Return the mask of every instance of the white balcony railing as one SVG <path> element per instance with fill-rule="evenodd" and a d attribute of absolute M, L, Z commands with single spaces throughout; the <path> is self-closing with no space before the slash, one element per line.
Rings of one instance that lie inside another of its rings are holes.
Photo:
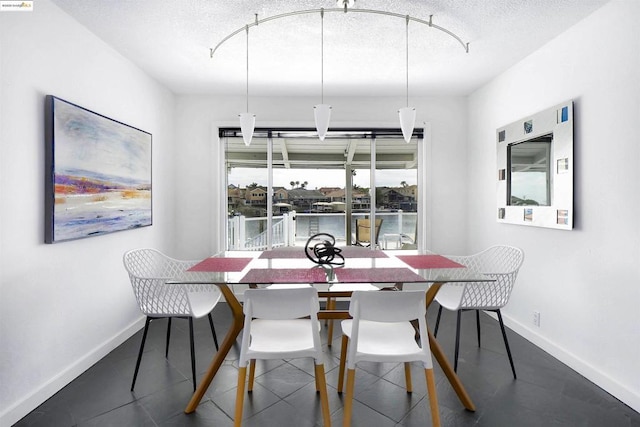
<path fill-rule="evenodd" d="M 312 235 L 319 232 L 333 235 L 339 243 L 346 244 L 347 238 L 346 234 L 345 213 L 297 213 L 293 211 L 279 216 L 274 216 L 272 227 L 272 247 L 292 246 L 301 245 Z M 264 250 L 268 248 L 267 235 L 267 217 L 261 217 L 253 218 L 241 216 L 233 216 L 228 219 L 228 250 Z M 415 240 L 417 213 L 398 211 L 396 212 L 376 212 L 376 217 L 384 220 L 378 237 L 384 249 L 391 243 L 398 247 L 403 241 L 403 237 L 409 240 Z M 367 213 L 353 213 L 352 218 L 352 230 L 355 230 L 355 219 L 367 217 Z M 349 238 L 353 241 L 353 235 Z"/>

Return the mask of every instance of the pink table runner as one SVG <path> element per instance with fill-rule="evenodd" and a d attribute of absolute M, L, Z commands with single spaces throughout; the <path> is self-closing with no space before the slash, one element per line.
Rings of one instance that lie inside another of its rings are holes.
<path fill-rule="evenodd" d="M 212 257 L 204 260 L 190 268 L 188 271 L 197 272 L 235 272 L 243 270 L 253 258 L 218 258 Z"/>
<path fill-rule="evenodd" d="M 257 284 L 290 283 L 323 283 L 327 281 L 326 274 L 324 270 L 320 268 L 300 269 L 279 269 L 258 268 L 249 270 L 245 276 L 238 283 Z"/>
<path fill-rule="evenodd" d="M 423 282 L 426 280 L 407 268 L 399 267 L 397 268 L 340 268 L 334 270 L 338 280 L 341 283 L 352 283 L 367 282 L 388 283 L 404 282 L 408 283 Z"/>
<path fill-rule="evenodd" d="M 464 268 L 464 266 L 441 255 L 404 255 L 396 257 L 401 260 L 411 267 L 418 269 L 450 268 Z"/>

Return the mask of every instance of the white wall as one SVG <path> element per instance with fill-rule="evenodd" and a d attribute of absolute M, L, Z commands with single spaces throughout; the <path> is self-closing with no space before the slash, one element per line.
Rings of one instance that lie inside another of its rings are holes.
<path fill-rule="evenodd" d="M 139 328 L 141 316 L 136 306 L 121 259 L 124 250 L 141 246 L 172 248 L 174 227 L 173 96 L 91 33 L 48 1 L 36 1 L 33 13 L 0 13 L 0 204 L 0 427 L 12 424 L 93 364 Z M 51 245 L 44 245 L 44 99 L 46 94 L 52 94 L 153 134 L 153 227 Z"/>
<path fill-rule="evenodd" d="M 212 184 L 216 170 L 212 170 L 212 165 L 218 165 L 218 157 L 212 152 L 213 126 L 218 124 L 239 126 L 238 113 L 246 109 L 244 97 L 179 96 L 176 108 L 177 145 L 181 148 L 176 153 L 178 168 L 176 182 L 180 190 L 177 195 L 177 205 L 190 207 L 176 211 L 176 223 L 179 227 L 177 248 L 182 255 L 188 258 L 196 258 L 208 255 L 216 249 L 215 234 L 216 211 L 211 209 L 211 201 L 220 199 L 225 184 Z M 424 98 L 411 100 L 417 109 L 417 123 L 430 122 L 432 131 L 433 223 L 432 250 L 453 253 L 462 251 L 466 242 L 466 214 L 463 208 L 466 198 L 465 178 L 466 168 L 465 140 L 466 136 L 466 99 L 458 97 L 443 98 Z M 400 98 L 365 97 L 361 98 L 333 98 L 324 100 L 332 105 L 332 124 L 340 123 L 346 125 L 390 123 L 399 128 L 397 110 L 405 101 Z M 277 123 L 292 126 L 313 126 L 313 106 L 318 99 L 298 97 L 294 98 L 250 98 L 250 110 L 256 114 L 257 128 L 263 123 Z"/>
<path fill-rule="evenodd" d="M 123 251 L 136 246 L 155 246 L 179 256 L 198 258 L 209 254 L 215 245 L 213 203 L 225 188 L 213 186 L 212 126 L 216 123 L 235 123 L 245 98 L 173 96 L 47 0 L 38 1 L 33 13 L 0 13 L 0 341 L 0 426 L 12 424 L 141 327 L 121 258 Z M 527 256 L 511 303 L 504 312 L 509 325 L 640 411 L 640 398 L 639 289 L 640 229 L 634 215 L 638 208 L 638 163 L 640 156 L 634 125 L 640 116 L 640 35 L 631 18 L 640 16 L 640 3 L 633 0 L 615 0 L 471 96 L 468 101 L 461 98 L 426 98 L 415 100 L 419 120 L 432 123 L 432 249 L 444 253 L 471 251 L 501 242 L 523 246 Z M 43 245 L 44 211 L 44 95 L 51 94 L 153 133 L 154 226 L 56 245 Z M 576 230 L 568 232 L 507 225 L 495 223 L 495 128 L 570 98 L 576 99 Z M 326 99 L 334 106 L 332 121 L 344 123 L 395 123 L 402 98 Z M 250 101 L 259 121 L 312 125 L 312 98 L 257 98 Z M 542 328 L 533 330 L 530 320 L 533 309 L 542 312 Z"/>
<path fill-rule="evenodd" d="M 633 0 L 614 0 L 527 58 L 471 96 L 469 100 L 469 203 L 468 210 L 469 249 L 474 251 L 496 243 L 507 243 L 522 247 L 525 252 L 525 261 L 510 303 L 504 311 L 507 324 L 635 409 L 640 410 L 640 228 L 638 220 L 640 171 L 638 167 L 640 152 L 637 127 L 640 116 L 640 31 L 636 21 L 640 14 L 640 2 Z M 561 102 L 574 98 L 575 126 L 575 230 L 561 231 L 496 223 L 496 128 Z M 534 309 L 541 313 L 541 327 L 534 329 L 532 321 Z"/>

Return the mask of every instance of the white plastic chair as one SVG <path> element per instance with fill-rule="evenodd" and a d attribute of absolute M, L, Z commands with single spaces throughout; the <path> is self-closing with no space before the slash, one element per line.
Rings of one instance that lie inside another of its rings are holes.
<path fill-rule="evenodd" d="M 412 392 L 410 362 L 419 361 L 424 367 L 433 426 L 440 426 L 438 406 L 433 369 L 426 324 L 426 291 L 383 291 L 377 292 L 355 291 L 352 296 L 349 312 L 353 319 L 342 320 L 343 337 L 339 373 L 338 392 L 342 393 L 345 362 L 346 355 L 347 375 L 347 390 L 344 402 L 344 415 L 343 426 L 350 427 L 354 390 L 355 370 L 356 364 L 363 361 L 380 362 L 400 362 L 404 363 L 407 392 Z M 417 319 L 419 327 L 420 345 L 415 340 L 415 329 L 411 322 Z"/>
<path fill-rule="evenodd" d="M 172 284 L 166 282 L 178 280 L 184 272 L 198 262 L 178 260 L 169 257 L 157 250 L 145 248 L 132 250 L 125 253 L 123 257 L 124 266 L 129 275 L 135 297 L 141 311 L 146 317 L 145 326 L 134 373 L 131 389 L 133 391 L 138 373 L 150 321 L 161 318 L 168 318 L 166 341 L 165 357 L 168 357 L 172 317 L 189 319 L 192 378 L 195 391 L 196 385 L 195 351 L 193 333 L 193 319 L 208 316 L 209 321 L 216 349 L 218 349 L 218 343 L 211 312 L 219 301 L 221 297 L 221 292 L 217 286 L 212 284 Z"/>
<path fill-rule="evenodd" d="M 319 310 L 318 291 L 312 287 L 248 289 L 244 292 L 244 307 L 245 321 L 239 361 L 238 378 L 234 424 L 237 427 L 241 426 L 247 365 L 251 362 L 252 366 L 249 378 L 247 390 L 252 392 L 253 386 L 255 359 L 284 359 L 310 357 L 314 359 L 316 387 L 320 394 L 322 412 L 325 427 L 331 425 L 320 335 L 317 314 Z"/>
<path fill-rule="evenodd" d="M 378 287 L 370 283 L 334 283 L 329 287 L 328 292 L 352 292 L 357 290 L 364 291 L 379 291 Z M 327 342 L 328 348 L 332 346 L 334 323 L 333 319 L 328 319 L 325 323 L 327 326 Z M 336 298 L 332 296 L 327 296 L 326 303 L 326 308 L 333 311 L 336 307 Z"/>
<path fill-rule="evenodd" d="M 478 348 L 481 345 L 479 311 L 483 310 L 496 312 L 498 318 L 514 379 L 517 377 L 500 309 L 506 305 L 509 300 L 518 272 L 524 260 L 524 252 L 520 249 L 512 246 L 498 245 L 489 248 L 479 253 L 468 256 L 446 256 L 450 259 L 496 279 L 495 282 L 448 283 L 442 286 L 434 298 L 440 304 L 433 336 L 437 336 L 440 319 L 443 308 L 453 311 L 457 311 L 457 319 L 454 364 L 454 371 L 457 371 L 459 348 L 461 312 L 475 309 L 476 314 L 477 336 Z"/>

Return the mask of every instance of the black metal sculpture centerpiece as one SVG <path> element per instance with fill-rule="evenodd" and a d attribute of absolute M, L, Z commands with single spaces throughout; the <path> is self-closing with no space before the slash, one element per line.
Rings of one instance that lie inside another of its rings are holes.
<path fill-rule="evenodd" d="M 341 254 L 342 250 L 335 246 L 335 238 L 331 234 L 323 233 L 313 235 L 309 238 L 305 246 L 305 253 L 308 258 L 315 263 L 321 266 L 343 266 L 345 262 L 344 256 Z"/>

